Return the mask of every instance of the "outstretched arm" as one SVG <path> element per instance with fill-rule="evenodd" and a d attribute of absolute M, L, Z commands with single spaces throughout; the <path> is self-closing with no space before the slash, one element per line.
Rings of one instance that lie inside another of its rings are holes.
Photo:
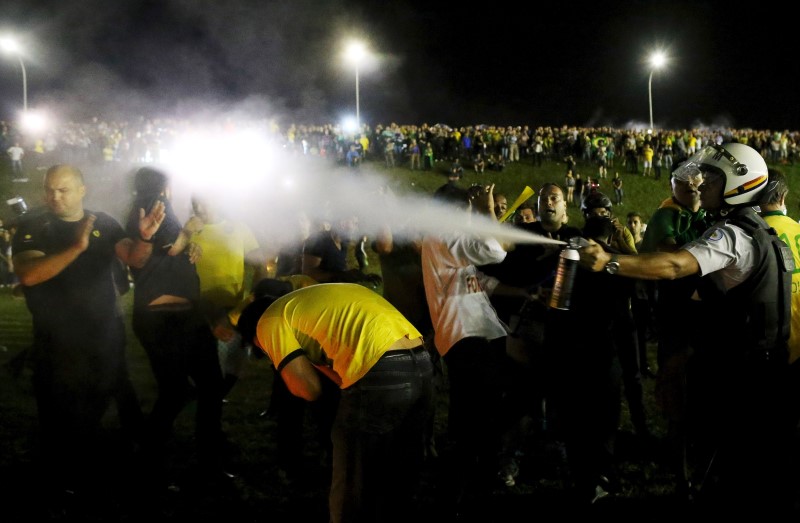
<path fill-rule="evenodd" d="M 632 255 L 624 255 L 616 256 L 619 266 L 618 275 L 647 280 L 671 280 L 699 273 L 701 268 L 695 257 L 684 249 L 679 249 L 674 252 L 663 252 Z M 595 272 L 603 270 L 607 263 L 611 261 L 613 255 L 603 250 L 601 246 L 592 240 L 588 240 L 589 246 L 579 249 L 580 261 L 581 265 Z"/>

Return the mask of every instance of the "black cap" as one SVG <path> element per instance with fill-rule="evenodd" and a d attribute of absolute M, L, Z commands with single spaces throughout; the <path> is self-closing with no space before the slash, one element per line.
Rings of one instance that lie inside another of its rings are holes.
<path fill-rule="evenodd" d="M 293 291 L 293 287 L 290 282 L 273 278 L 264 278 L 257 283 L 252 289 L 252 294 L 256 299 L 268 296 L 276 298 Z"/>
<path fill-rule="evenodd" d="M 135 172 L 134 183 L 134 189 L 139 198 L 155 197 L 162 193 L 166 188 L 168 184 L 168 176 L 159 170 L 148 167 L 142 167 Z"/>
<path fill-rule="evenodd" d="M 253 339 L 256 333 L 256 328 L 261 317 L 270 305 L 272 305 L 277 298 L 272 296 L 267 296 L 257 299 L 244 308 L 240 316 L 236 327 L 242 337 L 244 343 L 250 343 Z"/>

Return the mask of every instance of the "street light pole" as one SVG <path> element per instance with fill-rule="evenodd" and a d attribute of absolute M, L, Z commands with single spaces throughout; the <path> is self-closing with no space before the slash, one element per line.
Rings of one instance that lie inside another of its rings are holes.
<path fill-rule="evenodd" d="M 23 85 L 23 109 L 26 114 L 28 109 L 27 94 L 27 82 L 26 71 L 24 63 L 19 53 L 17 56 L 18 58 L 22 73 Z"/>
<path fill-rule="evenodd" d="M 652 133 L 654 125 L 653 120 L 653 116 L 652 93 L 652 86 L 653 70 L 651 70 L 649 77 L 648 85 L 649 105 L 650 127 Z"/>
<path fill-rule="evenodd" d="M 654 72 L 666 63 L 666 56 L 662 51 L 657 51 L 651 55 L 649 60 L 651 65 L 648 83 L 649 114 L 650 120 L 650 131 L 652 135 L 654 127 L 652 96 L 652 81 Z"/>
<path fill-rule="evenodd" d="M 348 60 L 354 64 L 355 70 L 355 83 L 356 105 L 356 125 L 359 132 L 361 128 L 360 115 L 360 91 L 359 80 L 360 62 L 366 55 L 366 50 L 364 44 L 359 41 L 352 41 L 348 46 L 346 51 Z"/>
<path fill-rule="evenodd" d="M 359 133 L 361 129 L 360 122 L 360 109 L 359 86 L 359 66 L 356 61 L 355 70 L 355 82 L 356 104 L 356 123 Z"/>
<path fill-rule="evenodd" d="M 19 62 L 21 68 L 23 84 L 23 105 L 24 113 L 27 113 L 28 106 L 27 99 L 27 80 L 26 69 L 18 46 L 16 42 L 10 38 L 3 38 L 0 42 L 0 46 L 7 52 L 15 54 Z"/>

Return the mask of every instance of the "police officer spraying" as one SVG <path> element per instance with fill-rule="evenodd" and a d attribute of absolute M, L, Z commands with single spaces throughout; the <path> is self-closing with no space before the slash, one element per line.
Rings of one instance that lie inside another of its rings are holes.
<path fill-rule="evenodd" d="M 604 271 L 626 277 L 655 280 L 680 278 L 696 274 L 701 276 L 694 297 L 702 302 L 702 315 L 686 318 L 686 322 L 701 322 L 705 327 L 693 342 L 695 364 L 688 407 L 698 421 L 694 474 L 701 486 L 697 499 L 709 502 L 713 508 L 730 510 L 759 509 L 764 516 L 771 512 L 780 514 L 792 503 L 782 483 L 790 427 L 787 422 L 785 375 L 787 368 L 786 344 L 789 332 L 792 253 L 754 209 L 768 183 L 767 165 L 758 152 L 742 143 L 725 143 L 704 148 L 678 167 L 673 175 L 680 180 L 703 175 L 700 190 L 701 207 L 718 220 L 700 237 L 675 251 L 623 256 L 611 254 L 592 242 L 580 251 L 581 265 L 594 271 Z"/>

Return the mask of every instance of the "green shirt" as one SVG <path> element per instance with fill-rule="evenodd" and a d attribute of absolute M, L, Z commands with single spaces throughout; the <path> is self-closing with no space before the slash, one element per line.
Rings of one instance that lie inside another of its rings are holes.
<path fill-rule="evenodd" d="M 645 232 L 640 252 L 645 253 L 658 251 L 662 242 L 669 238 L 673 239 L 678 247 L 700 237 L 710 224 L 703 209 L 693 212 L 687 209 L 670 197 L 662 202 L 648 222 Z"/>

